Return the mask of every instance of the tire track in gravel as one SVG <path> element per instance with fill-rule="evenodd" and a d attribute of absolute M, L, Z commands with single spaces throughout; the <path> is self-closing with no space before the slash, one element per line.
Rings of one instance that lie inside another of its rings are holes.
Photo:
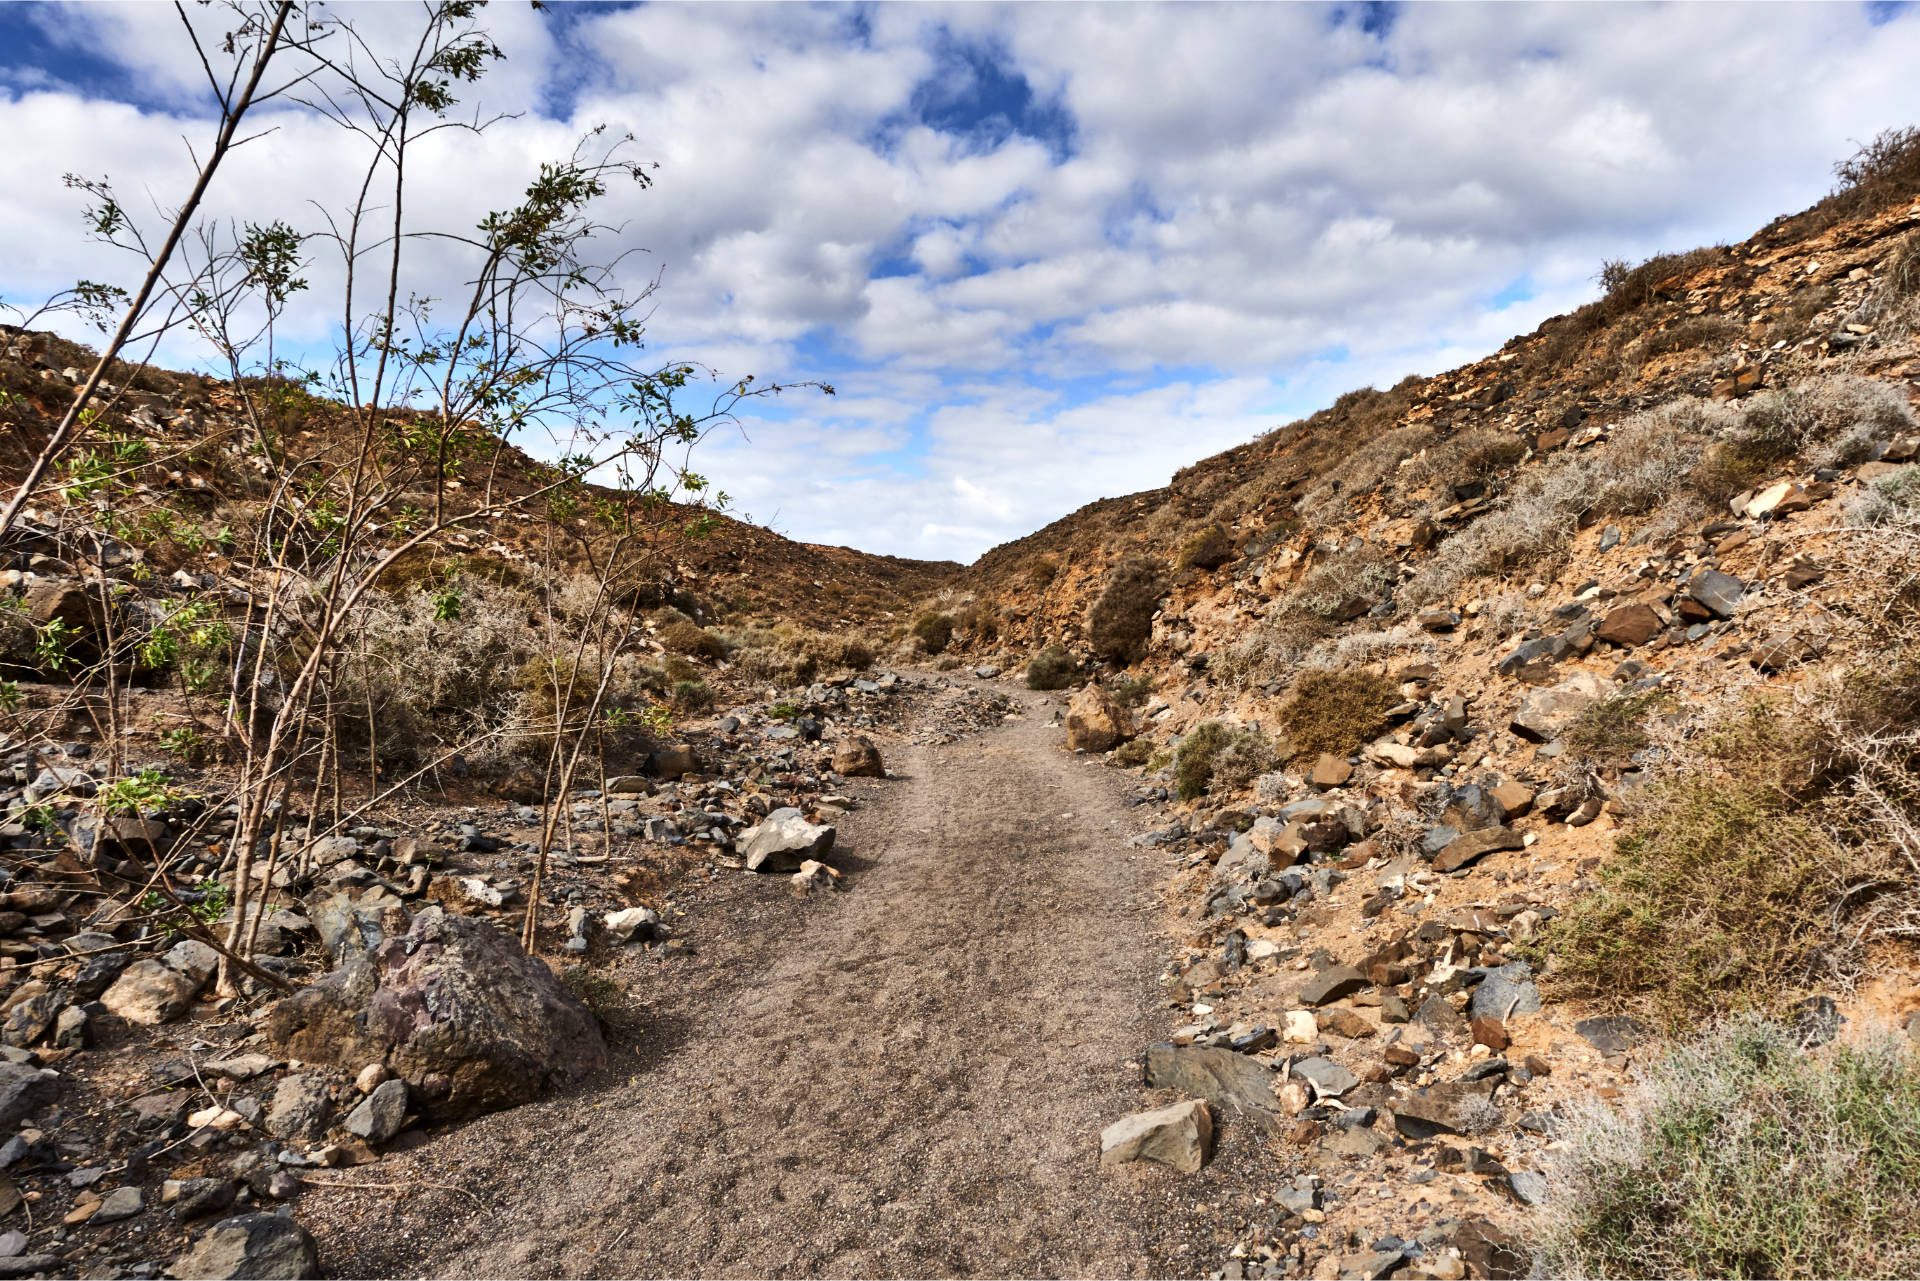
<path fill-rule="evenodd" d="M 1017 691 L 1029 715 L 953 746 L 895 748 L 890 765 L 899 777 L 870 786 L 867 806 L 843 820 L 835 862 L 848 872 L 844 892 L 800 903 L 785 897 L 785 878 L 736 878 L 701 915 L 698 959 L 652 970 L 636 987 L 646 1020 L 608 1074 L 571 1093 L 478 1121 L 398 1159 L 414 1177 L 472 1187 L 490 1208 L 429 1191 L 398 1208 L 335 1201 L 318 1229 L 330 1272 L 435 1276 L 1137 1276 L 1187 1273 L 1209 1255 L 1190 1202 L 1219 1178 L 1183 1182 L 1154 1166 L 1098 1167 L 1098 1129 L 1143 1104 L 1137 1056 L 1165 1030 L 1150 894 L 1157 861 L 1128 844 L 1123 777 L 1063 752 L 1046 696 Z"/>

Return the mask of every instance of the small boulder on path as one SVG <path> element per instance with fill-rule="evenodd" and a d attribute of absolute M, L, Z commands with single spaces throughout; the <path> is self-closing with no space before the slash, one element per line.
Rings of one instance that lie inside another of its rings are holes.
<path fill-rule="evenodd" d="M 1096 683 L 1089 683 L 1076 693 L 1070 702 L 1065 720 L 1068 749 L 1104 753 L 1134 736 L 1135 731 L 1130 713 L 1115 700 L 1110 693 Z"/>
<path fill-rule="evenodd" d="M 267 1035 L 277 1054 L 311 1063 L 353 1067 L 383 1062 L 399 1077 L 421 1090 L 429 1074 L 445 1078 L 446 1092 L 433 1103 L 438 1117 L 456 1119 L 516 1106 L 534 1098 L 551 1083 L 578 1079 L 605 1065 L 606 1049 L 593 1015 L 544 963 L 524 955 L 516 940 L 485 920 L 451 915 L 432 906 L 416 916 L 409 931 L 278 1003 L 267 1019 Z"/>
<path fill-rule="evenodd" d="M 772 811 L 762 823 L 748 831 L 738 844 L 747 870 L 763 872 L 795 872 L 805 861 L 822 859 L 831 852 L 836 834 L 833 826 L 810 823 L 797 808 L 785 807 Z"/>
<path fill-rule="evenodd" d="M 834 772 L 846 777 L 885 777 L 885 771 L 879 749 L 870 739 L 863 736 L 855 736 L 842 740 L 836 747 L 831 758 L 831 767 Z"/>
<path fill-rule="evenodd" d="M 1128 1116 L 1101 1131 L 1101 1164 L 1108 1165 L 1148 1159 L 1187 1174 L 1198 1172 L 1208 1156 L 1212 1140 L 1212 1119 L 1205 1101 L 1187 1100 Z"/>

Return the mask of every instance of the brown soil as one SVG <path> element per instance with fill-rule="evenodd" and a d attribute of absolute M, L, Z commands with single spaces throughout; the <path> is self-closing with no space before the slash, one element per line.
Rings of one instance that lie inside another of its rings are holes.
<path fill-rule="evenodd" d="M 467 1192 L 418 1188 L 397 1204 L 384 1192 L 311 1189 L 302 1204 L 334 1275 L 783 1276 L 1171 1275 L 1209 1269 L 1220 1247 L 1193 1204 L 1246 1187 L 1255 1137 L 1225 1126 L 1220 1157 L 1191 1181 L 1151 1166 L 1099 1167 L 1098 1130 L 1150 1102 L 1139 1083 L 1139 1054 L 1165 1031 L 1153 855 L 1130 847 L 1120 797 L 1125 776 L 1065 753 L 1048 711 L 1059 699 L 1022 692 L 1027 716 L 958 746 L 896 748 L 893 779 L 862 784 L 866 806 L 843 822 L 834 861 L 847 875 L 842 892 L 796 904 L 784 878 L 725 874 L 695 911 L 694 959 L 632 962 L 633 1021 L 614 1019 L 620 1051 L 608 1075 L 572 1094 L 491 1117 L 376 1165 L 322 1176 L 335 1182 L 441 1183 Z"/>

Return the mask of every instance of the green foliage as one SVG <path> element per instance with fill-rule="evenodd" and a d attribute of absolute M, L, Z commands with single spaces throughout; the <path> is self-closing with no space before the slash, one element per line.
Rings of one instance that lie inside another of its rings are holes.
<path fill-rule="evenodd" d="M 1401 701 L 1397 687 L 1381 675 L 1366 671 L 1313 669 L 1301 674 L 1278 712 L 1295 755 L 1316 758 L 1321 752 L 1341 757 L 1351 756 L 1385 729 L 1385 712 Z"/>
<path fill-rule="evenodd" d="M 1649 1067 L 1617 1113 L 1595 1103 L 1579 1108 L 1561 1134 L 1566 1146 L 1553 1171 L 1554 1195 L 1532 1226 L 1535 1275 L 1567 1277 L 1798 1278 L 1912 1276 L 1920 1267 L 1920 1059 L 1891 1037 L 1811 1049 L 1788 1027 L 1745 1018 L 1720 1026 L 1699 1040 L 1675 1048 Z"/>
<path fill-rule="evenodd" d="M 1121 768 L 1131 768 L 1147 764 L 1155 756 L 1155 749 L 1150 741 L 1142 738 L 1136 738 L 1122 744 L 1110 754 L 1109 761 L 1113 766 Z"/>
<path fill-rule="evenodd" d="M 773 704 L 768 713 L 771 718 L 784 721 L 791 720 L 803 714 L 803 709 L 794 703 L 784 701 Z"/>
<path fill-rule="evenodd" d="M 24 703 L 17 680 L 0 680 L 0 712 L 11 712 L 16 710 Z"/>
<path fill-rule="evenodd" d="M 158 741 L 162 748 L 183 761 L 193 763 L 203 758 L 206 748 L 205 740 L 195 726 L 180 726 L 159 734 Z"/>
<path fill-rule="evenodd" d="M 110 814 L 133 814 L 163 808 L 182 798 L 181 794 L 170 786 L 164 773 L 155 769 L 148 769 L 104 785 L 98 790 L 98 802 L 103 812 Z"/>
<path fill-rule="evenodd" d="M 64 672 L 71 664 L 70 645 L 79 632 L 65 620 L 56 617 L 39 626 L 36 630 L 34 650 L 36 659 L 42 667 L 54 672 Z"/>
<path fill-rule="evenodd" d="M 1029 661 L 1026 671 L 1026 681 L 1029 688 L 1037 690 L 1055 690 L 1067 688 L 1073 684 L 1078 674 L 1078 663 L 1064 647 L 1056 644 L 1048 646 Z"/>
<path fill-rule="evenodd" d="M 626 992 L 618 982 L 582 964 L 576 964 L 566 968 L 561 975 L 562 981 L 598 1021 L 605 1024 L 619 1009 Z"/>
<path fill-rule="evenodd" d="M 181 904 L 176 910 L 171 900 L 158 891 L 148 891 L 139 902 L 140 911 L 155 915 L 155 922 L 169 939 L 175 938 L 191 926 L 210 928 L 218 923 L 232 905 L 232 892 L 226 885 L 216 882 L 207 882 L 200 887 L 201 898 L 199 902 Z"/>
<path fill-rule="evenodd" d="M 917 617 L 911 627 L 911 633 L 920 640 L 929 655 L 943 654 L 951 640 L 955 621 L 950 615 L 939 612 L 926 612 Z"/>
<path fill-rule="evenodd" d="M 1124 561 L 1113 569 L 1105 586 L 1089 611 L 1087 630 L 1089 640 L 1099 656 L 1115 662 L 1131 662 L 1142 654 L 1151 635 L 1153 618 L 1166 591 L 1162 569 L 1157 563 L 1137 558 Z"/>

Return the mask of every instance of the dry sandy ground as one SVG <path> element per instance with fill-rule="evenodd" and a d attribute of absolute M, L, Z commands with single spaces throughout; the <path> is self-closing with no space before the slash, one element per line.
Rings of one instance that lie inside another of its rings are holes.
<path fill-rule="evenodd" d="M 1138 1076 L 1141 1050 L 1166 1032 L 1154 852 L 1129 847 L 1123 776 L 1063 751 L 1050 697 L 1019 692 L 1031 714 L 955 746 L 896 749 L 888 764 L 898 777 L 863 786 L 868 803 L 840 825 L 844 891 L 801 903 L 785 896 L 785 879 L 728 874 L 694 913 L 695 959 L 634 963 L 635 1021 L 623 1024 L 613 1070 L 569 1094 L 488 1118 L 342 1178 L 405 1184 L 423 1181 L 467 1190 L 311 1191 L 303 1205 L 333 1275 L 522 1276 L 822 1276 L 1181 1275 L 1217 1268 L 1220 1240 L 1195 1203 L 1247 1186 L 1254 1137 L 1225 1130 L 1221 1158 L 1193 1180 L 1151 1166 L 1099 1167 L 1100 1127 L 1149 1103 Z"/>

